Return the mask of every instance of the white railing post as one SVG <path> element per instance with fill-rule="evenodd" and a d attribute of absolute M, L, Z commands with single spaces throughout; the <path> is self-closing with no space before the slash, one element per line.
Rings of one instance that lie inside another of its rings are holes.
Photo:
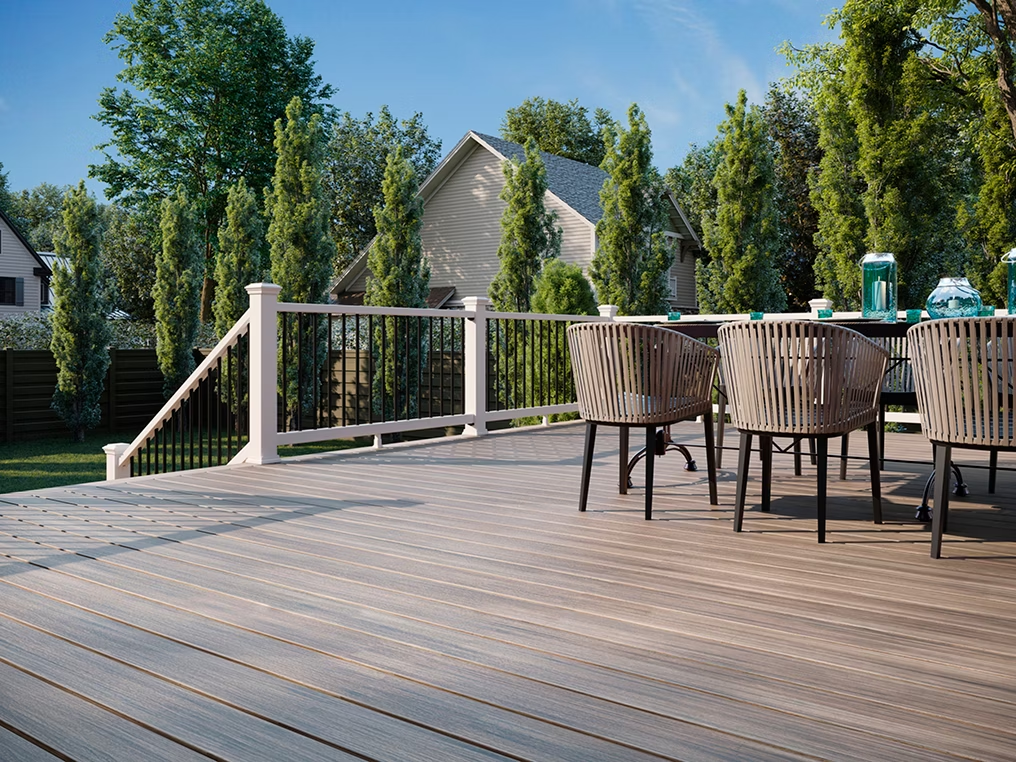
<path fill-rule="evenodd" d="M 605 304 L 598 306 L 598 311 L 601 317 L 613 320 L 617 317 L 618 310 L 618 306 L 614 305 Z"/>
<path fill-rule="evenodd" d="M 482 436 L 487 433 L 486 420 L 487 365 L 486 360 L 487 326 L 487 306 L 491 301 L 483 297 L 464 297 L 463 302 L 467 316 L 464 322 L 464 369 L 465 373 L 464 414 L 473 416 L 473 423 L 465 426 L 463 434 L 467 436 Z"/>
<path fill-rule="evenodd" d="M 268 283 L 255 283 L 247 286 L 246 290 L 250 296 L 250 357 L 249 374 L 250 378 L 249 439 L 246 462 L 260 464 L 279 462 L 277 447 L 277 368 L 278 364 L 277 309 L 280 286 Z"/>
<path fill-rule="evenodd" d="M 113 480 L 127 478 L 131 477 L 130 468 L 130 462 L 124 465 L 120 465 L 119 461 L 123 455 L 130 446 L 128 443 L 113 443 L 103 446 L 103 450 L 106 455 L 106 480 Z"/>

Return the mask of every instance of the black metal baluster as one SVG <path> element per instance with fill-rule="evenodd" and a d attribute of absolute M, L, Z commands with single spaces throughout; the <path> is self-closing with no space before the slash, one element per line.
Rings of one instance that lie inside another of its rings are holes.
<path fill-rule="evenodd" d="M 367 386 L 368 404 L 368 423 L 374 423 L 374 408 L 373 404 L 374 386 L 374 376 L 377 370 L 374 360 L 373 344 L 374 340 L 373 315 L 367 315 L 368 321 L 368 328 L 367 326 L 369 354 L 367 358 L 368 364 L 368 382 Z M 381 353 L 382 365 L 383 363 L 383 340 L 382 342 Z"/>
<path fill-rule="evenodd" d="M 333 341 L 332 337 L 334 316 L 329 313 L 327 321 L 327 329 L 328 333 L 327 340 L 327 408 L 328 412 L 327 417 L 327 426 L 330 428 L 334 426 L 333 391 L 334 380 L 333 355 Z"/>

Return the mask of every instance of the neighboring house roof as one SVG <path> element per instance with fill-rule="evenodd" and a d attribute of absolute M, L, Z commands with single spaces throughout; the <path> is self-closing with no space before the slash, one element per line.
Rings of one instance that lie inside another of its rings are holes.
<path fill-rule="evenodd" d="M 443 307 L 455 291 L 455 287 L 437 287 L 430 289 L 426 300 L 426 308 L 437 309 Z M 363 305 L 365 302 L 365 291 L 344 291 L 337 295 L 336 303 L 343 305 Z"/>
<path fill-rule="evenodd" d="M 540 151 L 546 170 L 548 193 L 554 195 L 594 227 L 602 216 L 600 193 L 608 174 L 601 168 Z M 524 146 L 492 136 L 470 130 L 444 158 L 434 170 L 420 185 L 419 196 L 423 199 L 425 210 L 428 201 L 456 171 L 478 144 L 502 160 L 513 159 L 522 162 L 526 156 Z M 373 239 L 343 271 L 329 292 L 340 295 L 356 282 L 366 267 L 367 252 L 374 243 Z M 667 197 L 671 202 L 670 219 L 676 233 L 682 238 L 692 241 L 694 248 L 701 249 L 701 243 L 673 195 L 668 190 Z"/>
<path fill-rule="evenodd" d="M 52 272 L 51 268 L 40 256 L 9 217 L 0 209 L 0 218 L 14 234 L 36 260 L 40 266 L 47 272 L 42 274 L 46 277 L 52 276 Z"/>

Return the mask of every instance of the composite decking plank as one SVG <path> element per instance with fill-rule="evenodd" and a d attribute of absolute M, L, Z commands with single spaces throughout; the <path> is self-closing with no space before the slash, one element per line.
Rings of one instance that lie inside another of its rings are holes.
<path fill-rule="evenodd" d="M 207 756 L 149 730 L 121 716 L 12 666 L 5 657 L 0 660 L 0 717 L 7 726 L 51 749 L 60 757 L 78 762 L 117 762 L 128 759 L 174 762 L 209 762 Z"/>
<path fill-rule="evenodd" d="M 930 725 L 921 733 L 912 734 L 910 741 L 912 743 L 920 743 L 922 738 L 930 734 L 935 735 L 934 725 Z M 896 749 L 890 753 L 889 750 L 882 750 L 888 755 L 895 758 L 903 758 L 908 755 L 906 750 Z M 996 742 L 1000 747 L 988 747 L 991 748 L 1008 748 L 1012 740 L 1010 736 Z M 704 717 L 715 716 L 717 709 L 715 706 L 707 706 L 704 710 Z M 927 758 L 928 752 L 922 751 L 918 753 L 918 758 Z M 410 661 L 404 657 L 396 659 L 396 663 L 405 663 Z M 741 710 L 741 714 L 750 714 L 752 710 L 743 708 Z M 818 749 L 811 749 L 807 753 L 821 753 L 821 747 Z M 837 701 L 833 700 L 830 704 L 835 705 L 845 703 L 841 700 Z M 812 732 L 813 736 L 819 735 L 816 728 Z M 784 720 L 784 724 L 788 723 L 793 724 L 790 720 Z M 841 708 L 841 713 L 848 710 L 845 708 Z M 771 738 L 770 743 L 776 740 Z M 763 690 L 760 695 L 765 695 Z M 801 710 L 800 706 L 795 709 Z M 830 714 L 834 717 L 835 713 Z"/>
<path fill-rule="evenodd" d="M 43 748 L 28 740 L 0 724 L 0 760 L 7 760 L 11 762 L 60 762 L 67 757 L 56 756 Z"/>
<path fill-rule="evenodd" d="M 269 661 L 277 652 L 303 648 L 299 654 L 287 653 L 277 660 L 293 678 L 310 685 L 329 686 L 336 691 L 352 692 L 361 700 L 396 702 L 388 711 L 414 712 L 436 724 L 447 724 L 461 737 L 480 736 L 487 744 L 499 744 L 525 759 L 586 760 L 643 759 L 638 751 L 589 733 L 577 734 L 568 727 L 592 723 L 579 717 L 559 724 L 532 717 L 539 706 L 567 717 L 566 707 L 522 693 L 515 700 L 528 709 L 522 713 L 504 711 L 491 704 L 475 705 L 470 719 L 469 702 L 447 693 L 438 699 L 423 686 L 398 688 L 390 671 L 372 676 L 369 669 L 351 667 L 345 658 L 340 662 L 323 658 L 339 647 L 367 657 L 386 647 L 384 642 L 363 644 L 335 638 L 324 623 L 304 621 L 294 628 L 279 621 L 279 611 L 257 617 L 245 614 L 242 606 L 231 608 L 222 600 L 212 602 L 205 613 L 164 617 L 160 612 L 148 613 L 144 602 L 118 606 L 100 593 L 90 596 L 93 605 L 101 605 L 106 616 L 128 617 L 140 626 L 195 643 L 208 650 L 230 654 L 230 658 Z M 622 734 L 664 747 L 653 758 L 673 759 L 668 750 L 677 744 L 682 749 L 679 760 L 739 759 L 742 753 L 755 760 L 803 759 L 789 750 L 685 723 L 670 723 L 658 714 L 626 711 L 630 723 Z M 272 640 L 249 645 L 250 635 L 259 629 L 273 631 Z M 240 631 L 222 619 L 231 613 L 244 622 Z M 911 749 L 889 742 L 886 747 L 907 757 Z M 180 604 L 201 605 L 193 593 Z M 26 585 L 45 589 L 35 575 Z M 214 640 L 215 630 L 227 630 L 225 636 Z M 216 616 L 196 624 L 186 621 Z M 535 693 L 542 686 L 526 684 Z M 425 667 L 433 657 L 419 659 Z M 631 722 L 636 715 L 644 718 L 637 723 Z"/>

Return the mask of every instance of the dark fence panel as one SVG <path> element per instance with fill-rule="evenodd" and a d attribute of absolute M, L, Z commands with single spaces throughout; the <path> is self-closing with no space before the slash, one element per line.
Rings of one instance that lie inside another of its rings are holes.
<path fill-rule="evenodd" d="M 8 442 L 61 436 L 69 432 L 66 426 L 50 406 L 57 379 L 57 368 L 50 351 L 12 350 L 0 350 L 0 441 Z M 163 380 L 158 367 L 154 348 L 153 349 L 111 350 L 111 362 L 101 403 L 102 417 L 98 430 L 113 432 L 140 431 L 159 410 L 164 402 L 162 390 Z"/>

